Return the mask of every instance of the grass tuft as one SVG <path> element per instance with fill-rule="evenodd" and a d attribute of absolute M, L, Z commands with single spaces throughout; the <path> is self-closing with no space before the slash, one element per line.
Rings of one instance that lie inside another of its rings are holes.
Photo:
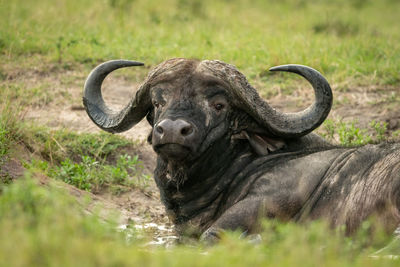
<path fill-rule="evenodd" d="M 21 134 L 22 130 L 19 121 L 21 118 L 21 114 L 18 106 L 13 105 L 8 99 L 2 99 L 5 101 L 0 104 L 0 171 L 2 165 L 8 159 L 10 152 L 15 144 L 21 140 Z"/>
<path fill-rule="evenodd" d="M 327 119 L 324 123 L 321 135 L 328 140 L 338 143 L 345 146 L 358 146 L 368 144 L 375 144 L 380 142 L 398 138 L 396 132 L 389 135 L 387 129 L 387 122 L 378 122 L 374 120 L 369 123 L 369 127 L 364 129 L 356 126 L 357 122 L 356 121 L 348 122 L 347 123 L 340 120 L 337 122 L 331 119 Z"/>
<path fill-rule="evenodd" d="M 25 165 L 28 169 L 41 171 L 50 177 L 61 180 L 78 188 L 84 190 L 94 193 L 100 193 L 105 190 L 109 189 L 112 193 L 119 194 L 130 190 L 134 188 L 146 189 L 149 184 L 150 177 L 142 172 L 143 167 L 137 156 L 132 156 L 124 154 L 119 156 L 115 164 L 108 164 L 104 162 L 100 162 L 89 156 L 82 156 L 81 161 L 75 162 L 68 158 L 60 162 L 60 165 L 51 164 L 47 161 L 33 160 Z"/>

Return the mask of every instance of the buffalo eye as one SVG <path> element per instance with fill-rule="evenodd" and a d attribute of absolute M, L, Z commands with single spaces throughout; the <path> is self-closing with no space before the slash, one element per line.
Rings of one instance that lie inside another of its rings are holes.
<path fill-rule="evenodd" d="M 214 105 L 214 108 L 218 111 L 220 111 L 225 107 L 224 104 L 218 103 Z"/>
<path fill-rule="evenodd" d="M 154 101 L 153 105 L 157 108 L 159 108 L 160 104 L 159 102 L 155 101 Z"/>

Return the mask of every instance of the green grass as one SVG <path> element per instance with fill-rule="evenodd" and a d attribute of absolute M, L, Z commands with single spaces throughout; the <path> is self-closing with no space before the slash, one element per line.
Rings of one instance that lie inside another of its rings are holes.
<path fill-rule="evenodd" d="M 148 186 L 150 177 L 142 172 L 143 167 L 137 156 L 132 156 L 125 154 L 119 156 L 115 163 L 100 162 L 89 156 L 82 156 L 80 162 L 75 162 L 68 158 L 60 162 L 60 165 L 51 164 L 47 161 L 37 160 L 33 160 L 25 165 L 28 169 L 41 171 L 50 177 L 61 180 L 78 188 L 84 190 L 94 193 L 99 193 L 108 189 L 113 193 L 118 194 L 131 190 L 133 188 L 139 188 L 143 190 Z"/>
<path fill-rule="evenodd" d="M 6 96 L 11 101 L 16 101 L 19 105 L 24 106 L 43 107 L 50 103 L 54 97 L 54 93 L 47 89 L 51 86 L 48 84 L 42 84 L 38 86 L 29 86 L 24 82 L 18 82 L 13 83 L 9 83 L 1 85 L 0 88 L 2 91 L 0 94 L 2 96 Z"/>
<path fill-rule="evenodd" d="M 82 155 L 93 157 L 95 160 L 108 161 L 114 160 L 118 153 L 123 153 L 134 149 L 136 145 L 127 139 L 120 136 L 103 132 L 98 134 L 92 134 L 88 133 L 80 134 L 65 129 L 57 130 L 51 130 L 45 127 L 38 126 L 40 127 L 32 127 L 29 131 L 25 133 L 24 140 L 25 144 L 34 152 L 41 155 L 45 159 L 51 162 L 59 163 L 67 157 L 71 158 L 75 161 L 80 161 Z"/>
<path fill-rule="evenodd" d="M 356 126 L 357 122 L 355 121 L 350 122 L 346 123 L 341 120 L 337 121 L 337 122 L 331 119 L 327 119 L 324 123 L 320 133 L 323 137 L 332 142 L 337 143 L 344 146 L 358 146 L 368 144 L 374 144 L 385 141 L 398 138 L 396 131 L 391 134 L 389 134 L 387 130 L 387 123 L 383 122 L 371 121 L 368 128 L 360 128 Z"/>
<path fill-rule="evenodd" d="M 85 204 L 79 204 L 61 189 L 50 184 L 45 187 L 39 186 L 29 175 L 25 178 L 6 187 L 0 197 L 0 235 L 7 238 L 0 238 L 0 266 L 292 266 L 300 264 L 306 266 L 398 266 L 398 260 L 373 259 L 368 255 L 389 242 L 390 238 L 376 230 L 371 235 L 371 224 L 365 223 L 356 240 L 346 238 L 328 229 L 324 223 L 316 222 L 303 226 L 273 222 L 266 223 L 262 235 L 262 241 L 257 245 L 251 243 L 247 240 L 239 240 L 237 233 L 227 233 L 218 246 L 206 247 L 200 244 L 189 246 L 181 245 L 168 249 L 146 245 L 150 237 L 141 232 L 129 231 L 133 236 L 127 241 L 124 232 L 117 231 L 115 220 L 111 218 L 104 220 L 92 213 L 84 212 Z"/>
<path fill-rule="evenodd" d="M 143 166 L 135 151 L 137 146 L 126 139 L 118 136 L 104 133 L 98 134 L 78 134 L 64 130 L 52 130 L 42 127 L 33 127 L 23 123 L 17 123 L 19 130 L 19 136 L 11 136 L 9 132 L 6 128 L 1 127 L 2 120 L 0 120 L 0 163 L 5 163 L 10 156 L 10 148 L 18 144 L 22 144 L 30 150 L 30 159 L 23 163 L 25 167 L 32 170 L 38 171 L 52 178 L 59 179 L 80 189 L 98 193 L 107 190 L 117 194 L 136 188 L 144 190 L 149 184 L 150 177 L 143 172 Z"/>
<path fill-rule="evenodd" d="M 29 159 L 24 161 L 24 166 L 29 169 L 38 171 L 56 179 L 59 179 L 78 188 L 96 193 L 107 190 L 117 194 L 136 188 L 144 189 L 148 186 L 149 176 L 143 173 L 142 163 L 136 154 L 137 144 L 130 141 L 123 137 L 107 133 L 93 134 L 84 133 L 80 134 L 63 129 L 51 130 L 45 127 L 34 125 L 23 120 L 22 114 L 18 111 L 22 102 L 19 97 L 14 98 L 15 95 L 5 94 L 3 90 L 4 101 L 0 105 L 0 178 L 3 183 L 9 183 L 11 178 L 5 173 L 1 172 L 1 168 L 11 157 L 18 158 L 22 157 L 18 147 L 26 148 L 29 152 Z"/>
<path fill-rule="evenodd" d="M 398 85 L 400 81 L 398 73 L 400 66 L 400 36 L 398 14 L 400 10 L 400 2 L 392 0 L 375 1 L 361 0 L 346 1 L 342 0 L 333 1 L 321 0 L 310 3 L 302 0 L 266 1 L 234 0 L 236 1 L 186 0 L 147 1 L 141 0 L 68 1 L 64 0 L 12 1 L 0 0 L 0 53 L 5 62 L 12 62 L 19 58 L 29 59 L 30 55 L 40 55 L 43 61 L 66 64 L 85 63 L 90 68 L 97 62 L 118 58 L 126 58 L 140 60 L 152 66 L 168 58 L 178 57 L 218 59 L 237 65 L 254 82 L 259 82 L 266 86 L 279 82 L 283 78 L 268 75 L 265 70 L 274 65 L 290 63 L 296 63 L 309 65 L 321 71 L 334 84 L 358 85 L 385 84 Z"/>
<path fill-rule="evenodd" d="M 61 165 L 46 171 L 53 177 L 60 179 L 69 184 L 76 186 L 77 188 L 97 193 L 103 188 L 112 186 L 113 190 L 117 193 L 129 190 L 132 187 L 138 187 L 137 185 L 142 181 L 143 186 L 147 185 L 148 177 L 138 173 L 142 167 L 138 159 L 138 156 L 132 157 L 128 155 L 121 155 L 115 164 L 111 165 L 107 164 L 102 164 L 87 156 L 82 156 L 82 163 L 75 163 L 68 159 L 61 162 Z M 137 177 L 130 177 L 130 175 L 134 175 Z"/>
<path fill-rule="evenodd" d="M 149 176 L 143 173 L 143 168 L 142 163 L 136 154 L 137 145 L 120 136 L 114 135 L 108 133 L 92 134 L 83 133 L 79 134 L 65 130 L 51 130 L 44 127 L 24 127 L 29 130 L 24 132 L 21 139 L 25 146 L 29 148 L 33 156 L 32 159 L 24 164 L 28 169 L 40 171 L 49 176 L 75 186 L 80 189 L 98 193 L 106 190 L 110 190 L 115 193 L 121 193 L 134 188 L 144 189 L 148 186 Z"/>
<path fill-rule="evenodd" d="M 2 98 L 4 102 L 0 104 L 0 170 L 2 165 L 8 158 L 13 146 L 20 140 L 21 136 L 21 126 L 18 122 L 19 115 L 19 111 L 18 107 L 13 106 L 9 100 Z"/>
<path fill-rule="evenodd" d="M 64 181 L 81 189 L 97 193 L 107 190 L 117 194 L 136 188 L 144 189 L 148 186 L 149 176 L 143 173 L 142 163 L 139 159 L 136 152 L 138 144 L 120 136 L 103 132 L 99 134 L 84 133 L 80 134 L 63 129 L 51 130 L 49 128 L 33 124 L 24 120 L 24 108 L 28 106 L 34 106 L 39 103 L 44 90 L 39 91 L 17 86 L 4 86 L 0 92 L 0 97 L 4 101 L 0 103 L 0 178 L 3 183 L 9 183 L 12 177 L 1 171 L 2 166 L 9 161 L 10 157 L 16 158 L 23 162 L 24 166 L 29 169 L 41 172 L 50 177 Z M 26 148 L 28 155 L 21 155 L 19 147 Z M 19 158 L 30 158 L 25 161 Z"/>

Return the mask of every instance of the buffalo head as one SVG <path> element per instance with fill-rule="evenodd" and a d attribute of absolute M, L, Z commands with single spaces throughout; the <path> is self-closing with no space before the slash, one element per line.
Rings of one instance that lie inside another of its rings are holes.
<path fill-rule="evenodd" d="M 140 87 L 135 96 L 126 107 L 119 111 L 110 110 L 103 101 L 101 90 L 102 81 L 111 72 L 116 69 L 131 66 L 139 66 L 144 64 L 139 62 L 123 60 L 115 60 L 106 62 L 93 69 L 86 82 L 83 101 L 87 112 L 94 123 L 104 130 L 115 133 L 127 130 L 137 123 L 146 116 L 153 129 L 149 139 L 155 151 L 162 157 L 181 161 L 192 160 L 198 157 L 217 140 L 227 133 L 234 137 L 248 139 L 257 153 L 266 153 L 279 145 L 276 138 L 294 138 L 303 136 L 312 131 L 322 123 L 329 113 L 332 102 L 332 94 L 329 85 L 322 75 L 309 67 L 298 65 L 286 65 L 269 69 L 273 71 L 284 71 L 296 73 L 306 78 L 313 86 L 316 98 L 314 103 L 305 110 L 295 113 L 282 113 L 269 106 L 248 82 L 244 75 L 233 66 L 216 60 L 206 60 L 202 61 L 178 58 L 165 61 L 153 69 Z"/>

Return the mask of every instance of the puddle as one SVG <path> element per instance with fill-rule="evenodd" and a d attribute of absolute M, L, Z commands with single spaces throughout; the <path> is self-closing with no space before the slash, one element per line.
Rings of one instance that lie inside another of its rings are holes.
<path fill-rule="evenodd" d="M 178 238 L 175 234 L 173 227 L 168 225 L 163 224 L 149 223 L 143 224 L 123 224 L 118 226 L 117 230 L 124 233 L 127 243 L 131 243 L 133 240 L 133 238 L 138 239 L 145 239 L 149 236 L 153 236 L 153 240 L 149 241 L 150 242 L 145 243 L 145 246 L 162 246 L 167 248 L 172 247 L 177 243 Z"/>

